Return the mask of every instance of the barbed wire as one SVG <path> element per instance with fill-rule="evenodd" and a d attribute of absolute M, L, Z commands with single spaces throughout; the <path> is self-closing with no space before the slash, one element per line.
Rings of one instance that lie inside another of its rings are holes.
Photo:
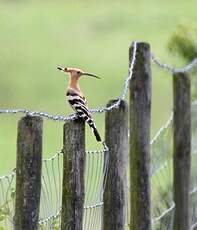
<path fill-rule="evenodd" d="M 101 190 L 104 181 L 105 181 L 103 177 L 100 177 L 94 180 L 96 187 L 90 193 L 88 199 L 86 199 L 86 203 L 84 206 L 84 212 L 88 212 L 84 215 L 86 220 L 84 223 L 89 225 L 94 222 L 95 215 L 100 216 L 96 219 L 101 221 L 100 211 L 103 207 L 103 201 L 102 199 L 103 189 Z M 91 186 L 94 177 L 90 171 L 94 172 L 96 175 L 100 172 L 107 171 L 104 166 L 98 169 L 98 165 L 102 165 L 104 155 L 98 160 L 97 155 L 109 150 L 105 143 L 103 143 L 104 148 L 101 150 L 86 151 L 87 163 L 92 166 L 88 169 L 86 175 L 91 175 L 89 182 L 85 185 Z M 47 229 L 51 229 L 51 226 L 54 226 L 54 224 L 58 224 L 55 226 L 59 226 L 61 213 L 61 204 L 57 208 L 55 204 L 54 212 L 49 212 L 40 219 L 39 223 L 42 227 L 42 225 L 48 225 Z M 170 222 L 173 217 L 174 203 L 170 203 L 169 208 L 163 210 L 159 210 L 159 215 L 157 215 L 157 209 L 153 217 L 151 221 L 153 225 L 161 224 L 163 222 L 167 224 Z M 151 141 L 151 145 L 155 143 L 164 132 L 165 135 L 166 130 L 170 128 L 171 129 L 170 125 L 172 124 L 172 114 L 167 122 L 159 131 Z M 53 162 L 56 158 L 59 165 L 58 157 L 63 155 L 63 151 L 61 150 L 55 154 L 51 157 L 43 160 L 43 163 L 52 162 L 51 167 L 52 165 L 52 172 L 56 168 Z M 5 181 L 11 177 L 12 178 L 15 174 L 14 169 L 11 174 L 0 177 L 0 184 L 5 178 Z M 190 196 L 197 195 L 197 187 L 195 183 L 195 186 L 191 188 Z M 197 111 L 196 106 L 197 108 L 197 100 L 192 103 L 192 111 Z M 197 226 L 196 218 L 193 218 L 191 230 Z M 46 198 L 42 201 L 49 206 L 45 208 L 52 208 L 52 203 L 48 204 Z M 162 177 L 161 173 L 156 179 L 159 184 Z M 195 212 L 195 203 L 192 211 L 194 217 L 196 217 Z M 156 188 L 160 191 L 161 187 L 160 183 Z M 161 162 L 165 163 L 165 158 L 162 162 L 162 159 L 158 158 L 160 163 Z M 10 186 L 11 182 L 10 181 L 7 187 L 11 188 L 13 186 Z M 54 179 L 50 178 L 50 183 L 52 183 Z M 92 155 L 93 158 L 89 159 L 89 155 Z M 168 149 L 164 149 L 165 152 L 169 152 Z M 53 192 L 48 192 L 51 194 L 55 194 L 54 190 Z M 57 173 L 58 178 L 62 177 Z M 170 167 L 165 169 L 170 171 Z M 100 210 L 95 211 L 96 207 Z M 54 201 L 60 201 L 59 198 Z M 162 168 L 159 164 L 157 167 Z M 192 117 L 196 117 L 194 113 Z M 47 169 L 51 169 L 49 165 Z M 193 130 L 196 130 L 193 125 Z M 167 172 L 167 177 L 170 177 Z M 99 161 L 102 164 L 98 164 Z M 51 175 L 54 173 L 48 173 Z M 165 179 L 163 177 L 162 181 Z M 50 190 L 49 182 L 48 184 Z M 58 185 L 55 187 L 59 187 Z M 60 229 L 59 227 L 56 229 Z M 97 182 L 100 181 L 100 183 Z"/>
<path fill-rule="evenodd" d="M 56 176 L 55 171 L 54 160 L 57 159 L 57 167 L 59 164 L 59 157 L 62 156 L 63 150 L 61 150 L 48 159 L 44 159 L 43 162 L 46 167 L 46 174 L 43 178 L 44 183 L 48 176 L 48 179 L 50 186 L 54 179 L 55 186 L 56 199 L 53 205 L 55 210 L 52 214 L 50 209 L 51 205 L 47 199 L 49 195 L 48 189 L 51 195 L 54 191 L 50 188 L 42 188 L 43 194 L 43 218 L 40 219 L 39 224 L 42 225 L 49 224 L 49 228 L 53 223 L 48 223 L 60 218 L 61 214 L 61 205 L 60 207 L 61 199 L 61 194 L 56 191 L 61 186 L 59 181 L 56 185 L 57 180 L 53 178 L 59 178 L 60 181 L 61 177 L 59 177 L 59 170 Z M 95 166 L 96 172 L 100 172 L 100 177 L 96 177 L 94 189 L 93 187 L 92 191 L 89 187 L 90 192 L 86 199 L 87 204 L 84 207 L 85 212 L 88 211 L 92 212 L 96 208 L 102 209 L 103 205 L 103 185 L 105 186 L 107 172 L 108 170 L 108 158 L 104 165 L 104 155 L 98 159 L 102 165 L 103 163 L 103 168 L 99 168 L 97 162 Z M 91 109 L 91 113 L 102 113 L 106 111 L 110 111 L 114 109 L 119 107 L 121 101 L 125 99 L 128 91 L 129 83 L 133 76 L 133 71 L 136 60 L 137 50 L 137 42 L 133 42 L 133 51 L 131 60 L 129 68 L 129 73 L 125 80 L 124 85 L 119 98 L 110 106 L 106 107 Z M 26 109 L 0 109 L 0 114 L 14 114 L 21 113 L 27 116 L 39 116 L 50 120 L 57 121 L 63 121 L 63 122 L 76 119 L 78 115 L 74 114 L 71 114 L 67 116 L 59 115 L 54 115 L 39 111 L 30 111 Z M 197 64 L 197 57 L 190 63 L 184 67 L 180 68 L 176 68 L 170 65 L 161 62 L 151 53 L 151 58 L 153 62 L 161 68 L 171 72 L 172 73 L 183 72 L 187 72 L 192 70 Z M 105 143 L 103 143 L 104 150 L 86 151 L 88 164 L 92 165 L 96 158 L 90 158 L 89 155 L 93 154 L 97 155 L 109 150 Z M 166 129 L 168 129 L 172 121 L 172 114 L 167 123 L 162 127 L 151 141 L 151 145 L 157 140 Z M 9 186 L 11 189 L 11 184 L 16 173 L 14 168 L 8 175 L 0 176 L 0 182 L 3 186 L 4 181 L 10 180 L 8 188 Z M 151 220 L 153 224 L 159 221 L 174 209 L 174 203 L 169 209 L 165 210 L 156 218 Z M 91 172 L 91 176 L 87 182 L 86 185 L 90 187 L 93 177 Z M 196 186 L 189 195 L 196 194 L 197 188 Z M 84 216 L 88 219 L 90 215 L 93 219 L 93 215 L 88 213 Z M 48 169 L 52 170 L 51 177 L 49 177 Z M 95 167 L 91 166 L 91 168 L 87 169 L 89 173 Z M 51 161 L 51 169 L 46 165 Z M 197 100 L 191 104 L 197 104 Z M 196 226 L 195 222 L 192 227 Z"/>
<path fill-rule="evenodd" d="M 131 60 L 129 68 L 129 72 L 128 76 L 125 81 L 124 84 L 124 86 L 120 96 L 117 101 L 110 106 L 108 107 L 99 108 L 95 109 L 92 109 L 91 112 L 95 112 L 100 113 L 107 111 L 113 110 L 114 108 L 118 108 L 122 100 L 124 100 L 126 96 L 128 89 L 129 83 L 133 76 L 133 71 L 136 59 L 137 49 L 137 44 L 136 40 L 133 44 L 133 51 Z"/>
<path fill-rule="evenodd" d="M 151 54 L 151 58 L 153 62 L 161 68 L 169 71 L 172 73 L 185 73 L 191 71 L 196 65 L 197 67 L 197 57 L 193 59 L 190 63 L 183 67 L 179 68 L 177 68 L 171 65 L 164 63 L 163 63 L 158 59 L 153 55 L 155 54 Z"/>
<path fill-rule="evenodd" d="M 133 71 L 136 59 L 137 49 L 137 43 L 135 40 L 133 43 L 133 51 L 131 60 L 129 68 L 129 72 L 128 75 L 125 80 L 123 89 L 122 90 L 119 98 L 111 105 L 107 107 L 105 107 L 90 109 L 91 113 L 102 113 L 106 111 L 110 111 L 116 108 L 118 108 L 122 100 L 124 100 L 127 94 L 129 83 L 133 76 Z M 39 116 L 50 120 L 57 121 L 63 121 L 63 122 L 71 120 L 75 120 L 78 116 L 75 114 L 71 114 L 67 116 L 59 115 L 48 114 L 47 112 L 37 111 L 30 111 L 27 109 L 0 109 L 0 114 L 16 114 L 21 113 L 26 115 L 27 116 Z M 174 66 L 163 63 L 157 59 L 154 55 L 155 54 L 151 54 L 151 58 L 153 62 L 161 68 L 169 71 L 173 73 L 182 72 L 186 72 L 191 71 L 196 65 L 197 67 L 197 58 L 196 58 L 190 63 L 184 67 L 180 68 L 175 68 Z"/>
<path fill-rule="evenodd" d="M 111 105 L 112 106 L 93 109 L 89 110 L 93 113 L 102 113 L 106 111 L 109 111 L 120 106 L 121 101 L 125 99 L 127 93 L 129 82 L 133 75 L 133 70 L 136 58 L 137 48 L 137 42 L 134 42 L 133 45 L 133 53 L 129 69 L 129 72 L 128 76 L 125 81 L 124 84 L 123 91 L 122 89 L 121 95 L 116 102 L 115 102 Z M 72 114 L 67 116 L 59 115 L 52 115 L 45 112 L 37 111 L 30 111 L 26 109 L 0 109 L 0 114 L 14 114 L 21 113 L 26 115 L 27 116 L 38 116 L 49 119 L 49 120 L 58 121 L 66 121 L 73 120 L 77 118 L 77 116 L 76 114 Z"/>
<path fill-rule="evenodd" d="M 27 116 L 32 116 L 30 117 L 37 116 L 38 116 L 49 119 L 49 120 L 58 121 L 64 121 L 64 122 L 66 121 L 73 120 L 77 118 L 77 115 L 76 114 L 72 114 L 67 116 L 59 115 L 55 115 L 49 114 L 45 112 L 37 111 L 30 111 L 26 109 L 0 109 L 0 114 L 16 114 L 21 113 L 26 115 Z"/>
<path fill-rule="evenodd" d="M 94 209 L 94 208 L 103 206 L 104 202 L 99 202 L 99 203 L 91 205 L 84 206 L 84 209 Z"/>
<path fill-rule="evenodd" d="M 39 220 L 39 225 L 42 225 L 47 223 L 52 220 L 57 219 L 59 217 L 60 217 L 62 210 L 62 208 L 60 208 L 56 214 L 49 215 L 46 219 L 43 219 Z"/>

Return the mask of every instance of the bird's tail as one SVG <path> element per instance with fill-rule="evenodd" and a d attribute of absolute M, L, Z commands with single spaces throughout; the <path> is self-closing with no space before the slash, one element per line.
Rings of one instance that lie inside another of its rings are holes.
<path fill-rule="evenodd" d="M 95 136 L 97 141 L 100 142 L 101 142 L 101 138 L 94 123 L 92 122 L 88 122 L 89 125 L 92 130 L 92 132 L 93 132 Z"/>

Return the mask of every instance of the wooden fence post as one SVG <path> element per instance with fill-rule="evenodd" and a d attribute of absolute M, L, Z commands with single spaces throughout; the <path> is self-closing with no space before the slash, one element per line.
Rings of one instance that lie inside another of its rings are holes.
<path fill-rule="evenodd" d="M 191 104 L 190 79 L 186 73 L 175 73 L 173 76 L 173 83 L 174 105 L 174 156 L 173 160 L 174 164 L 174 188 L 173 186 L 174 194 L 175 209 L 174 220 L 174 230 L 189 230 L 189 203 L 190 181 L 190 177 L 191 155 Z"/>
<path fill-rule="evenodd" d="M 151 230 L 150 199 L 150 177 L 149 173 L 150 167 L 150 144 L 151 100 L 151 78 L 150 55 L 150 48 L 149 44 L 140 42 L 137 44 L 137 48 L 136 61 L 134 65 L 133 74 L 133 78 L 130 82 L 130 195 L 131 199 L 130 203 L 131 207 L 130 220 L 130 230 Z M 129 61 L 131 62 L 133 51 L 133 46 L 131 46 L 129 52 Z"/>
<path fill-rule="evenodd" d="M 109 168 L 108 173 L 104 195 L 104 230 L 125 230 L 125 221 L 126 207 L 125 200 L 126 178 L 127 163 L 128 153 L 128 107 L 125 101 L 121 101 L 120 106 L 116 109 L 106 112 L 105 123 L 106 126 L 105 131 L 105 135 L 106 143 L 109 149 Z M 111 100 L 107 106 L 112 105 L 115 101 Z"/>
<path fill-rule="evenodd" d="M 75 120 L 73 121 L 67 121 L 64 125 L 64 133 L 63 142 L 64 146 L 63 167 L 63 180 L 62 203 L 61 226 L 61 230 L 69 229 L 70 230 L 82 230 L 83 224 L 84 199 L 84 180 L 85 146 L 85 126 L 83 121 L 79 120 Z"/>
<path fill-rule="evenodd" d="M 42 118 L 38 117 L 29 117 L 25 116 L 18 123 L 17 149 L 17 157 L 16 180 L 16 188 L 15 211 L 15 215 L 14 220 L 15 230 L 37 230 L 39 226 L 38 227 L 39 215 L 40 198 L 41 188 L 41 177 L 42 155 L 42 129 L 43 123 Z"/>

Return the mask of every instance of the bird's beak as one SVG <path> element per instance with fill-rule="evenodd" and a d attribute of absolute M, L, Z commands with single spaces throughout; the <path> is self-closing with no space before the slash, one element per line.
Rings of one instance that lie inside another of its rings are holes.
<path fill-rule="evenodd" d="M 99 79 L 101 78 L 97 76 L 89 73 L 85 73 L 81 74 L 84 75 L 94 77 L 98 79 Z"/>
<path fill-rule="evenodd" d="M 63 68 L 59 67 L 57 67 L 57 69 L 63 72 L 65 72 Z"/>

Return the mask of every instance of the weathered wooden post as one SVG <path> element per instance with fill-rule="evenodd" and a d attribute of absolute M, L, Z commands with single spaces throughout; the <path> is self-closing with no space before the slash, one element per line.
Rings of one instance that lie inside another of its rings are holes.
<path fill-rule="evenodd" d="M 125 230 L 125 218 L 126 210 L 125 198 L 126 180 L 126 176 L 128 153 L 128 107 L 125 101 L 121 101 L 120 106 L 116 109 L 106 112 L 105 123 L 106 126 L 105 131 L 105 135 L 106 143 L 109 149 L 109 166 L 108 173 L 104 195 L 104 230 Z M 111 100 L 107 106 L 112 105 L 115 101 Z"/>
<path fill-rule="evenodd" d="M 174 230 L 189 230 L 189 202 L 190 180 L 191 152 L 191 102 L 190 81 L 189 76 L 185 73 L 175 73 L 173 76 L 173 83 L 174 105 L 174 158 L 174 188 L 173 186 L 174 192 L 175 211 L 174 218 Z"/>
<path fill-rule="evenodd" d="M 42 155 L 42 129 L 43 123 L 42 118 L 38 117 L 30 117 L 26 116 L 21 119 L 18 124 L 17 149 L 17 156 L 16 179 L 16 190 L 15 209 L 15 213 L 14 222 L 15 230 L 37 230 L 39 226 L 38 227 L 39 215 L 40 198 L 41 188 L 41 177 Z"/>
<path fill-rule="evenodd" d="M 136 59 L 133 71 L 133 77 L 130 82 L 130 195 L 131 199 L 130 204 L 131 208 L 130 219 L 130 230 L 151 230 L 150 199 L 150 172 L 149 174 L 150 166 L 150 140 L 151 106 L 151 80 L 150 47 L 148 43 L 137 42 L 137 50 Z M 133 45 L 132 45 L 129 52 L 129 56 L 130 64 L 132 59 L 133 51 Z"/>
<path fill-rule="evenodd" d="M 63 163 L 63 167 L 62 202 L 61 226 L 61 230 L 67 230 L 65 229 L 74 230 L 82 230 L 83 224 L 84 199 L 84 180 L 85 146 L 85 126 L 83 121 L 79 120 L 72 121 L 67 121 L 64 126 L 64 135 L 63 139 L 64 149 Z"/>

